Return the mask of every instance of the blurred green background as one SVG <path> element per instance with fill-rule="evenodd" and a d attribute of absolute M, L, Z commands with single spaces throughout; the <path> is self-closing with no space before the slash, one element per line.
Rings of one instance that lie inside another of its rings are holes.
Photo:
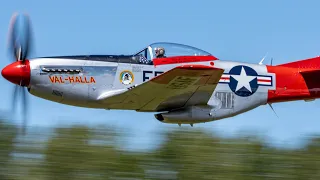
<path fill-rule="evenodd" d="M 263 140 L 263 136 L 240 134 L 234 138 L 222 138 L 201 129 L 180 127 L 173 130 L 161 132 L 160 136 L 164 139 L 159 143 L 156 138 L 154 143 L 159 144 L 156 148 L 149 150 L 134 151 L 125 147 L 126 139 L 131 136 L 125 129 L 98 126 L 94 127 L 76 126 L 51 129 L 47 128 L 28 128 L 27 135 L 22 135 L 19 127 L 13 126 L 2 118 L 0 126 L 0 179 L 24 180 L 67 179 L 87 179 L 91 180 L 110 179 L 230 179 L 320 179 L 320 140 L 319 136 L 310 136 L 306 138 L 308 143 L 300 149 L 291 149 L 287 148 L 278 149 L 270 146 Z"/>

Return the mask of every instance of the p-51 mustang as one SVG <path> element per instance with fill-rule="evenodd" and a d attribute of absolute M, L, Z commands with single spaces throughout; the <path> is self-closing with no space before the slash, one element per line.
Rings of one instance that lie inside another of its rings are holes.
<path fill-rule="evenodd" d="M 28 92 L 41 98 L 64 104 L 89 108 L 132 110 L 140 112 L 155 112 L 155 118 L 163 123 L 190 124 L 212 121 L 234 116 L 262 105 L 297 100 L 313 100 L 320 97 L 320 79 L 315 77 L 320 77 L 320 58 L 318 57 L 274 66 L 270 65 L 254 64 L 221 60 L 209 53 L 194 47 L 175 43 L 154 43 L 131 55 L 84 55 L 29 58 L 30 44 L 30 26 L 27 22 L 22 30 L 25 32 L 24 41 L 19 39 L 17 35 L 17 26 L 16 16 L 13 16 L 10 38 L 11 53 L 15 56 L 15 62 L 5 67 L 2 71 L 2 76 L 19 87 L 27 87 Z"/>

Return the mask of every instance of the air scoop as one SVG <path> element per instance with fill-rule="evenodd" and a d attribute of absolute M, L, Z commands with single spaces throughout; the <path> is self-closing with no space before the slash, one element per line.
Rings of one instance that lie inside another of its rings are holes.
<path fill-rule="evenodd" d="M 29 61 L 27 60 L 23 61 L 17 61 L 7 66 L 3 69 L 1 73 L 4 78 L 13 83 L 17 85 L 24 86 L 28 86 L 30 82 L 30 68 Z"/>

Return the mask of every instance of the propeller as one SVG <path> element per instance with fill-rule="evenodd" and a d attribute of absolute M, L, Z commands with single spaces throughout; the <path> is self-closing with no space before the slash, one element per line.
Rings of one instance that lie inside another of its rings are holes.
<path fill-rule="evenodd" d="M 32 33 L 30 19 L 28 15 L 24 14 L 20 17 L 18 13 L 15 13 L 11 18 L 9 27 L 8 44 L 9 55 L 11 56 L 11 61 L 14 63 L 19 63 L 14 66 L 25 67 L 29 66 L 28 58 L 30 58 L 30 54 L 32 45 Z M 27 122 L 28 118 L 27 115 L 28 111 L 28 101 L 26 93 L 26 89 L 27 83 L 23 79 L 22 74 L 21 76 L 16 84 L 13 89 L 12 96 L 12 102 L 11 111 L 13 115 L 15 115 L 17 107 L 18 100 L 21 100 L 22 118 L 22 131 L 24 135 L 26 131 Z M 23 70 L 25 69 L 21 68 L 23 72 Z"/>

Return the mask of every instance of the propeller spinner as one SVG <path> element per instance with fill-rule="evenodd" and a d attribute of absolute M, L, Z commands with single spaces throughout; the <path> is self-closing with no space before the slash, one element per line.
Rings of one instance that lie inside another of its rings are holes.
<path fill-rule="evenodd" d="M 12 111 L 14 114 L 17 104 L 17 97 L 21 94 L 23 117 L 23 133 L 25 133 L 25 129 L 27 122 L 27 107 L 28 109 L 26 91 L 25 87 L 28 87 L 30 82 L 30 66 L 28 58 L 29 58 L 31 47 L 31 29 L 29 17 L 26 15 L 22 15 L 22 27 L 17 23 L 21 23 L 18 18 L 18 14 L 14 14 L 11 19 L 10 23 L 9 34 L 8 41 L 9 39 L 9 53 L 12 58 L 13 63 L 8 65 L 3 69 L 1 73 L 4 78 L 16 85 L 15 86 L 13 92 Z"/>

